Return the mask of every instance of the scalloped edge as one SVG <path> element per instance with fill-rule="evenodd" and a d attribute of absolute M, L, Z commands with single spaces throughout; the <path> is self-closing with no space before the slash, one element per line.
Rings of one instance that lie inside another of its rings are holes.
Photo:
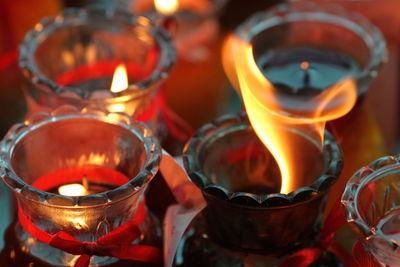
<path fill-rule="evenodd" d="M 339 146 L 329 132 L 325 130 L 324 149 L 325 153 L 328 153 L 330 160 L 326 172 L 330 174 L 325 173 L 321 174 L 311 185 L 300 188 L 288 194 L 255 194 L 247 192 L 234 192 L 223 187 L 217 184 L 212 184 L 209 180 L 203 173 L 194 155 L 200 148 L 204 140 L 211 138 L 217 131 L 219 132 L 225 128 L 237 127 L 238 128 L 247 128 L 251 127 L 246 112 L 242 112 L 238 114 L 225 115 L 201 127 L 187 143 L 183 152 L 183 160 L 185 168 L 191 181 L 204 192 L 209 193 L 217 197 L 222 198 L 230 202 L 237 204 L 236 197 L 244 198 L 245 197 L 249 198 L 247 202 L 258 203 L 258 205 L 250 205 L 258 207 L 279 207 L 284 206 L 269 204 L 269 202 L 273 202 L 279 196 L 283 203 L 288 203 L 285 206 L 297 204 L 312 198 L 327 190 L 337 179 L 343 167 L 342 160 L 342 154 Z M 337 168 L 334 170 L 328 167 L 336 164 Z M 325 185 L 328 180 L 329 185 Z M 305 194 L 309 194 L 308 198 Z"/>
<path fill-rule="evenodd" d="M 123 199 L 137 192 L 152 179 L 158 170 L 161 159 L 161 148 L 157 140 L 152 134 L 149 128 L 142 122 L 135 121 L 128 115 L 124 113 L 110 112 L 103 109 L 95 108 L 85 108 L 81 109 L 71 106 L 63 106 L 50 112 L 38 112 L 26 119 L 24 123 L 14 124 L 0 143 L 0 175 L 5 183 L 17 194 L 22 194 L 27 199 L 51 206 L 76 207 L 90 207 L 102 205 Z M 39 190 L 24 182 L 13 170 L 11 163 L 11 159 L 13 148 L 22 136 L 35 129 L 51 122 L 78 118 L 97 119 L 107 123 L 117 124 L 127 129 L 139 138 L 142 142 L 147 153 L 147 157 L 141 171 L 136 176 L 131 178 L 127 183 L 114 189 L 96 194 L 86 196 L 68 197 Z M 92 202 L 93 197 L 97 197 L 104 200 L 101 204 Z M 58 200 L 64 204 L 56 204 L 52 203 L 51 199 Z M 88 199 L 91 201 L 84 201 Z"/>
<path fill-rule="evenodd" d="M 145 91 L 149 91 L 167 77 L 176 61 L 176 52 L 174 47 L 172 38 L 166 29 L 156 25 L 151 19 L 145 16 L 134 15 L 124 10 L 118 8 L 106 9 L 95 6 L 84 8 L 68 8 L 58 15 L 53 17 L 46 17 L 34 26 L 25 36 L 19 48 L 19 66 L 25 77 L 34 84 L 42 85 L 46 86 L 36 86 L 41 90 L 49 89 L 56 94 L 61 94 L 66 91 L 73 92 L 77 96 L 83 100 L 90 100 L 95 102 L 87 91 L 77 87 L 63 86 L 57 84 L 52 80 L 47 77 L 40 71 L 35 63 L 35 58 L 34 54 L 38 47 L 39 41 L 43 43 L 43 38 L 48 36 L 55 32 L 60 28 L 68 26 L 72 27 L 77 25 L 81 25 L 87 23 L 91 16 L 95 15 L 97 19 L 100 17 L 107 21 L 113 22 L 114 21 L 125 23 L 129 25 L 142 27 L 148 31 L 150 35 L 154 38 L 161 49 L 160 58 L 156 67 L 149 77 L 146 80 L 129 85 L 128 89 L 118 93 L 112 93 L 113 97 L 126 97 L 127 93 L 131 93 L 132 98 L 136 97 Z M 79 19 L 79 24 L 76 23 Z"/>
<path fill-rule="evenodd" d="M 316 3 L 305 0 L 296 2 L 279 4 L 263 12 L 258 12 L 252 15 L 235 30 L 235 34 L 247 42 L 251 42 L 253 38 L 268 27 L 306 18 L 322 22 L 331 23 L 342 27 L 346 27 L 360 37 L 364 42 L 371 52 L 371 56 L 369 61 L 356 78 L 358 80 L 374 78 L 382 64 L 388 60 L 388 54 L 386 46 L 386 42 L 380 30 L 360 14 L 346 9 L 339 5 L 329 4 L 322 6 Z"/>
<path fill-rule="evenodd" d="M 373 239 L 379 239 L 384 241 L 391 247 L 393 247 L 393 242 L 389 239 L 384 239 L 385 235 L 375 233 L 372 229 L 361 216 L 357 205 L 359 192 L 373 180 L 385 177 L 387 173 L 396 169 L 400 174 L 400 154 L 393 156 L 387 156 L 381 157 L 369 163 L 368 165 L 361 168 L 354 173 L 347 183 L 341 198 L 341 203 L 348 223 L 354 227 L 352 228 L 362 235 L 364 239 L 372 240 Z"/>

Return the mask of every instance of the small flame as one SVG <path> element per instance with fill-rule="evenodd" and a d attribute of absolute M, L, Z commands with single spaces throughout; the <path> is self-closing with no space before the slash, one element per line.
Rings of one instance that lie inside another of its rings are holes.
<path fill-rule="evenodd" d="M 296 102 L 297 105 L 282 105 L 282 99 L 278 99 L 278 91 L 264 76 L 254 60 L 252 45 L 239 39 L 235 35 L 231 35 L 226 41 L 223 51 L 223 63 L 228 76 L 234 86 L 240 89 L 245 107 L 252 125 L 256 133 L 274 157 L 280 169 L 282 182 L 280 192 L 286 194 L 291 192 L 299 187 L 299 183 L 296 179 L 296 172 L 299 167 L 299 160 L 295 155 L 300 155 L 298 146 L 293 145 L 292 136 L 286 129 L 290 128 L 317 136 L 322 148 L 325 122 L 338 118 L 349 112 L 356 102 L 357 92 L 354 80 L 346 79 L 336 84 L 314 97 L 303 102 Z M 306 71 L 309 67 L 309 62 L 303 62 L 299 67 Z"/>
<path fill-rule="evenodd" d="M 111 86 L 110 91 L 116 93 L 126 90 L 129 84 L 128 83 L 127 71 L 125 65 L 122 63 L 118 65 L 114 72 L 114 73 Z"/>
<path fill-rule="evenodd" d="M 158 12 L 164 15 L 170 15 L 174 13 L 178 10 L 179 4 L 178 5 L 178 0 L 154 0 L 155 7 Z"/>
<path fill-rule="evenodd" d="M 72 183 L 74 184 L 69 184 L 63 185 L 58 188 L 58 191 L 60 195 L 69 196 L 84 196 L 89 194 L 85 187 L 81 184 L 77 183 Z"/>

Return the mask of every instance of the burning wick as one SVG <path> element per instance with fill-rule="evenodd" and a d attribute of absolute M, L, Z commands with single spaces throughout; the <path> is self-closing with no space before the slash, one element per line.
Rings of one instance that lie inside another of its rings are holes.
<path fill-rule="evenodd" d="M 299 174 L 305 159 L 303 157 L 308 147 L 298 145 L 288 129 L 308 135 L 318 142 L 322 151 L 325 124 L 326 122 L 343 116 L 351 110 L 356 102 L 357 96 L 357 88 L 354 80 L 349 78 L 340 81 L 316 95 L 308 98 L 281 97 L 280 92 L 262 73 L 254 59 L 253 46 L 234 35 L 227 37 L 223 51 L 223 62 L 226 73 L 234 86 L 240 90 L 247 113 L 253 129 L 276 160 L 281 173 L 281 187 L 280 192 L 286 194 L 295 190 L 303 185 Z M 307 73 L 309 69 L 309 62 L 303 61 L 299 67 Z M 305 76 L 305 84 L 309 83 L 309 75 Z"/>
<path fill-rule="evenodd" d="M 111 86 L 110 91 L 114 93 L 122 92 L 122 91 L 126 90 L 129 84 L 128 83 L 127 71 L 125 65 L 122 63 L 118 65 L 114 72 L 114 73 Z"/>
<path fill-rule="evenodd" d="M 300 64 L 300 68 L 304 71 L 303 84 L 303 88 L 308 88 L 310 84 L 310 74 L 309 72 L 310 66 L 309 62 L 305 61 Z"/>
<path fill-rule="evenodd" d="M 178 10 L 179 6 L 178 0 L 154 0 L 154 4 L 157 11 L 158 12 L 164 15 L 168 16 L 173 14 Z"/>
<path fill-rule="evenodd" d="M 110 91 L 114 93 L 118 93 L 123 91 L 127 89 L 129 85 L 128 80 L 127 71 L 125 65 L 122 63 L 117 66 L 117 67 L 114 72 L 114 73 L 111 86 Z M 121 103 L 117 103 L 113 104 L 108 107 L 111 112 L 126 112 L 126 108 L 125 104 Z"/>
<path fill-rule="evenodd" d="M 85 175 L 82 179 L 82 184 L 76 183 L 69 184 L 63 185 L 58 188 L 58 192 L 60 195 L 69 196 L 85 196 L 90 194 L 89 190 L 88 189 L 88 183 L 87 178 Z"/>

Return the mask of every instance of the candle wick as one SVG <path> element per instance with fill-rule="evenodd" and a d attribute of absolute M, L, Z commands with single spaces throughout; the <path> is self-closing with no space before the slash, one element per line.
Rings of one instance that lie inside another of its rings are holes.
<path fill-rule="evenodd" d="M 310 71 L 309 73 L 310 66 L 309 62 L 305 61 L 300 64 L 300 68 L 304 71 L 303 82 L 303 88 L 309 88 L 310 86 Z"/>
<path fill-rule="evenodd" d="M 87 191 L 89 187 L 89 184 L 88 179 L 86 173 L 84 176 L 83 174 L 82 183 L 83 186 Z"/>

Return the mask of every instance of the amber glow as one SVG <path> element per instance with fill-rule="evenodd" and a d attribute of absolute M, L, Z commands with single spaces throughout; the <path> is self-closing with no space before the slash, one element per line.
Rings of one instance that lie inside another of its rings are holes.
<path fill-rule="evenodd" d="M 164 15 L 170 15 L 174 13 L 178 10 L 179 4 L 178 5 L 178 0 L 154 0 L 155 7 L 158 12 Z"/>
<path fill-rule="evenodd" d="M 60 195 L 69 196 L 84 196 L 89 194 L 85 187 L 81 184 L 77 183 L 72 183 L 74 184 L 69 184 L 63 185 L 58 188 L 58 191 Z"/>
<path fill-rule="evenodd" d="M 127 71 L 125 65 L 122 63 L 117 66 L 117 67 L 114 72 L 114 73 L 111 86 L 110 91 L 114 93 L 118 93 L 123 91 L 127 89 L 129 85 L 128 80 Z M 111 112 L 127 112 L 127 108 L 125 104 L 123 103 L 113 103 L 108 106 L 108 110 Z"/>
<path fill-rule="evenodd" d="M 121 63 L 121 64 L 118 65 L 114 72 L 114 73 L 110 90 L 111 92 L 116 93 L 124 91 L 128 86 L 128 80 L 127 71 L 125 65 Z"/>
<path fill-rule="evenodd" d="M 301 155 L 295 146 L 291 145 L 291 136 L 286 129 L 290 128 L 310 134 L 317 139 L 322 146 L 325 122 L 342 116 L 349 112 L 356 102 L 357 92 L 354 80 L 346 79 L 323 91 L 317 96 L 306 99 L 294 106 L 282 104 L 283 99 L 279 97 L 277 89 L 265 78 L 254 60 L 252 46 L 232 35 L 227 40 L 224 46 L 223 55 L 224 67 L 227 74 L 234 86 L 240 89 L 245 107 L 254 130 L 274 157 L 280 169 L 282 179 L 280 193 L 289 193 L 298 188 L 298 181 L 296 181 L 296 172 L 299 162 L 293 155 Z M 308 69 L 309 63 L 304 61 L 299 68 Z"/>
<path fill-rule="evenodd" d="M 309 63 L 306 61 L 305 61 L 300 64 L 300 68 L 303 70 L 308 70 L 309 68 Z"/>

